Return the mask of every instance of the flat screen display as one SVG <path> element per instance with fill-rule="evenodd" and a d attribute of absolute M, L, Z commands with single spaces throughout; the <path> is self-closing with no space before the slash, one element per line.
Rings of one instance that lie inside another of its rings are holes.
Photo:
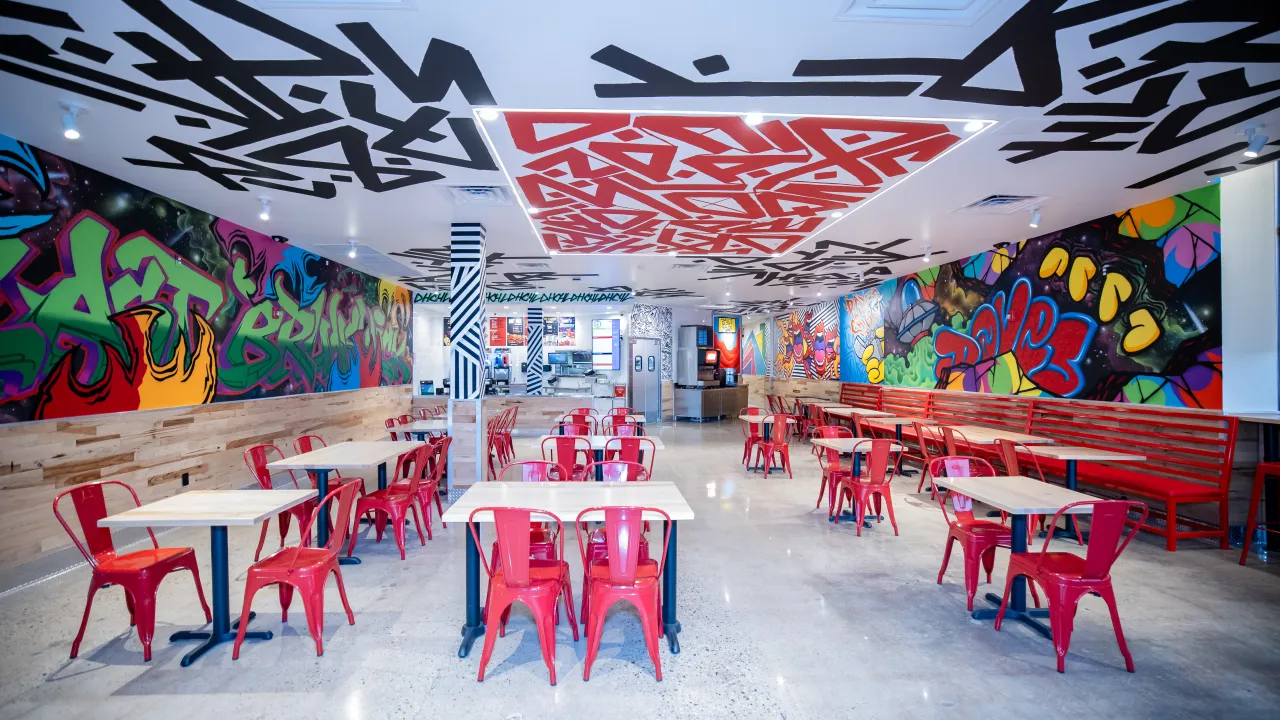
<path fill-rule="evenodd" d="M 719 352 L 716 350 L 704 350 L 704 359 L 703 364 L 717 366 L 719 361 Z"/>
<path fill-rule="evenodd" d="M 570 364 L 570 358 L 569 353 L 563 352 L 552 352 L 548 354 L 548 364 Z"/>

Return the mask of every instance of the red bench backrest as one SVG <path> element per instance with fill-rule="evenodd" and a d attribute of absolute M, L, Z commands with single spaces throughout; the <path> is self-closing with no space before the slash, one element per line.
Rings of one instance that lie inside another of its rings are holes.
<path fill-rule="evenodd" d="M 881 386 L 861 383 L 842 383 L 840 392 L 839 401 L 854 407 L 879 410 L 880 408 Z"/>
<path fill-rule="evenodd" d="M 941 422 L 959 424 L 973 424 L 1027 433 L 1030 423 L 1032 406 L 1029 399 L 1016 396 L 950 391 L 932 391 L 930 404 L 931 417 Z"/>
<path fill-rule="evenodd" d="M 930 397 L 932 393 L 928 390 L 894 387 L 881 387 L 881 405 L 880 410 L 893 413 L 897 416 L 927 418 L 931 408 Z"/>

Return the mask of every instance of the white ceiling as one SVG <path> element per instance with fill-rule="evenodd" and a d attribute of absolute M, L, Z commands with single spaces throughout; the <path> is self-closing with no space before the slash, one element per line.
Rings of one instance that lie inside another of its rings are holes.
<path fill-rule="evenodd" d="M 62 10 L 66 15 L 0 9 L 0 82 L 0 132 L 255 229 L 334 255 L 349 238 L 439 277 L 451 222 L 482 222 L 495 259 L 489 280 L 496 288 L 562 290 L 625 286 L 665 303 L 752 302 L 825 297 L 871 282 L 917 269 L 927 244 L 935 261 L 953 259 L 1157 199 L 1207 182 L 1206 171 L 1240 166 L 1240 129 L 1254 123 L 1280 137 L 1280 68 L 1257 60 L 1275 56 L 1277 21 L 1262 3 L 1062 1 L 793 0 L 651 0 L 641 5 L 590 1 L 449 3 L 418 0 L 396 9 L 325 8 L 326 3 L 111 0 L 34 0 L 31 5 Z M 477 106 L 523 108 L 983 119 L 997 123 L 780 258 L 548 257 L 519 204 L 491 207 L 454 204 L 446 185 L 504 185 L 504 173 L 435 162 L 423 153 L 465 158 L 458 134 Z M 1028 228 L 1029 215 L 955 214 L 962 205 L 997 192 L 1047 196 L 1039 230 Z M 431 141 L 414 140 L 403 154 L 387 149 L 387 126 L 440 110 Z M 160 145 L 196 147 L 211 165 L 241 164 L 220 183 L 196 171 L 153 166 L 176 162 Z M 1075 139 L 1075 147 L 1018 163 L 1010 143 L 1051 143 Z M 84 104 L 79 142 L 62 138 L 59 102 Z M 479 74 L 452 86 L 439 100 L 431 82 L 467 66 L 468 51 Z M 348 155 L 335 144 L 298 151 L 321 132 L 348 133 Z M 377 192 L 368 188 L 404 181 L 404 171 L 435 171 L 444 177 Z M 244 168 L 279 186 L 331 194 L 330 200 L 244 182 Z M 365 85 L 372 88 L 379 117 L 353 110 Z M 298 130 L 283 126 L 320 109 L 333 118 Z M 272 198 L 272 219 L 259 221 L 259 195 Z M 441 59 L 417 77 L 429 43 Z M 362 173 L 348 160 L 368 151 L 373 163 Z M 882 63 L 810 64 L 801 61 L 878 60 Z M 958 6 L 956 13 L 920 11 L 921 6 Z M 548 271 L 517 267 L 517 262 L 548 262 Z M 647 86 L 617 67 L 646 76 Z M 369 268 L 393 276 L 395 265 Z"/>

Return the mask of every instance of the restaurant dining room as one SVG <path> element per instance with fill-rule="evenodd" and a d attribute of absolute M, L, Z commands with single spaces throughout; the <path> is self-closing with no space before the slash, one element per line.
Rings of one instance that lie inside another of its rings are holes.
<path fill-rule="evenodd" d="M 1266 0 L 866 0 L 438 3 L 427 0 L 0 0 L 0 718 L 644 718 L 1277 717 L 1280 709 L 1280 136 L 1277 12 Z"/>

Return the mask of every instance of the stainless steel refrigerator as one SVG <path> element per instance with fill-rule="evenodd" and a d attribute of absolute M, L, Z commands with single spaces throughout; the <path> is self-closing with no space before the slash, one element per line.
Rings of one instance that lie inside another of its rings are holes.
<path fill-rule="evenodd" d="M 660 422 L 662 417 L 661 340 L 634 337 L 630 342 L 631 358 L 628 389 L 628 405 L 645 416 L 647 422 Z"/>

